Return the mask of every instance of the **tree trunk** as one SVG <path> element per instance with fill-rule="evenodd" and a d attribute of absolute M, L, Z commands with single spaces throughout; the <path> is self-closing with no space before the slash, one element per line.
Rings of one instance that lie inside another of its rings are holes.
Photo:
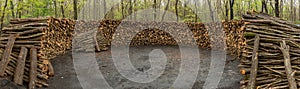
<path fill-rule="evenodd" d="M 124 8 L 124 0 L 121 0 L 121 5 L 122 15 L 122 19 L 126 18 L 125 17 Z"/>
<path fill-rule="evenodd" d="M 210 12 L 210 14 L 212 22 L 215 22 L 213 9 L 212 8 L 211 4 L 211 0 L 207 0 Z"/>
<path fill-rule="evenodd" d="M 65 18 L 64 6 L 63 3 L 65 2 L 61 2 L 61 9 L 62 17 Z"/>
<path fill-rule="evenodd" d="M 199 21 L 198 20 L 198 8 L 197 3 L 195 3 L 195 22 Z M 196 2 L 198 1 L 194 0 L 194 2 Z"/>
<path fill-rule="evenodd" d="M 280 17 L 279 8 L 279 0 L 275 0 L 275 15 L 276 17 Z"/>
<path fill-rule="evenodd" d="M 234 2 L 236 0 L 230 0 L 230 20 L 233 20 L 234 18 L 234 8 L 233 10 Z"/>
<path fill-rule="evenodd" d="M 129 11 L 130 17 L 129 17 L 132 21 L 133 16 L 132 18 L 133 8 L 132 0 L 129 0 Z"/>
<path fill-rule="evenodd" d="M 15 18 L 14 7 L 13 1 L 11 0 L 10 1 L 10 3 L 11 7 L 10 5 L 12 17 Z"/>
<path fill-rule="evenodd" d="M 175 6 L 176 14 L 176 21 L 178 22 L 179 21 L 179 17 L 178 6 L 179 0 L 176 0 Z"/>
<path fill-rule="evenodd" d="M 268 13 L 267 2 L 266 0 L 262 0 L 262 12 Z"/>
<path fill-rule="evenodd" d="M 105 15 L 102 15 L 106 17 L 107 9 L 106 0 L 103 0 L 103 5 L 104 9 L 103 13 L 104 12 L 103 14 Z M 112 14 L 113 12 L 114 8 L 113 10 L 112 8 Z M 114 7 L 114 6 L 113 5 L 113 7 Z M 101 14 L 101 13 L 100 12 L 100 14 Z"/>
<path fill-rule="evenodd" d="M 170 0 L 168 0 L 167 5 L 166 5 L 164 13 L 163 13 L 161 21 L 163 21 L 166 13 L 168 9 L 170 2 Z"/>
<path fill-rule="evenodd" d="M 54 8 L 55 17 L 57 18 L 58 17 L 57 12 L 57 1 L 55 0 L 53 0 Z"/>
<path fill-rule="evenodd" d="M 300 20 L 300 0 L 298 0 L 298 6 L 299 4 L 298 9 L 299 9 L 298 12 L 299 10 L 298 14 L 299 18 L 298 16 L 298 20 Z"/>
<path fill-rule="evenodd" d="M 77 20 L 78 15 L 77 10 L 78 12 L 77 7 L 77 0 L 73 0 L 73 5 L 74 3 L 73 7 L 74 13 L 74 20 Z"/>
<path fill-rule="evenodd" d="M 0 31 L 1 31 L 3 27 L 4 19 L 6 11 L 6 7 L 7 7 L 8 0 L 5 0 L 4 6 L 2 10 L 2 13 L 0 21 Z"/>
<path fill-rule="evenodd" d="M 157 9 L 156 4 L 157 6 L 157 0 L 153 0 L 153 7 L 155 12 L 153 13 L 154 17 L 154 19 L 153 17 L 154 21 L 156 20 L 157 16 Z"/>
<path fill-rule="evenodd" d="M 229 10 L 228 7 L 228 0 L 224 0 L 225 2 L 225 20 L 228 21 Z"/>
<path fill-rule="evenodd" d="M 294 7 L 293 9 L 294 5 L 294 1 L 292 0 L 290 0 L 290 20 L 293 21 L 294 21 L 294 16 L 293 12 L 295 11 L 293 11 Z"/>
<path fill-rule="evenodd" d="M 18 14 L 18 18 L 21 18 L 22 16 L 22 9 L 23 9 L 21 5 L 21 4 L 23 0 L 18 0 L 18 11 L 17 9 Z"/>

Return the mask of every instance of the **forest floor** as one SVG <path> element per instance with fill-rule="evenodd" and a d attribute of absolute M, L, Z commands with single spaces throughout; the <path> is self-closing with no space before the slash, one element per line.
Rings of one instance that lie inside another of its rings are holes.
<path fill-rule="evenodd" d="M 106 80 L 110 85 L 112 87 L 116 89 L 164 89 L 168 88 L 172 85 L 178 74 L 179 69 L 180 65 L 180 52 L 178 46 L 151 46 L 151 47 L 140 46 L 138 47 L 130 47 L 130 55 L 132 63 L 135 67 L 139 69 L 146 70 L 150 68 L 150 63 L 148 59 L 148 55 L 151 50 L 159 48 L 164 51 L 168 59 L 167 65 L 163 75 L 153 82 L 147 84 L 143 84 L 135 83 L 127 79 L 120 75 L 114 66 L 110 50 L 102 52 L 96 53 L 97 60 L 100 70 L 104 76 Z M 73 66 L 72 53 L 70 52 L 62 56 L 57 57 L 57 58 L 52 60 L 53 65 L 55 70 L 55 77 L 50 80 L 49 83 L 50 86 L 47 88 L 40 88 L 43 89 L 82 89 Z M 230 62 L 226 64 L 221 81 L 220 81 L 218 89 L 239 89 L 240 87 L 239 81 L 242 79 L 242 76 L 240 75 L 238 66 L 239 62 L 237 61 Z M 206 77 L 210 66 L 211 55 L 211 51 L 204 49 L 200 49 L 200 53 L 201 63 L 199 72 L 198 77 L 194 85 L 193 89 L 201 89 L 205 82 Z M 227 60 L 231 60 L 232 58 L 231 56 L 227 56 Z M 188 54 L 193 54 L 192 52 Z"/>

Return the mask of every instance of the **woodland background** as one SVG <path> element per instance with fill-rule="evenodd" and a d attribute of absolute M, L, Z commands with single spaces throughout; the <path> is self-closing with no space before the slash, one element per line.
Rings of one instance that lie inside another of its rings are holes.
<path fill-rule="evenodd" d="M 254 10 L 258 12 L 262 12 L 267 13 L 274 16 L 280 17 L 298 24 L 300 23 L 300 0 L 201 0 L 200 3 L 193 3 L 198 0 L 120 0 L 122 3 L 119 4 L 110 9 L 105 6 L 108 3 L 112 2 L 112 0 L 0 0 L 0 28 L 6 26 L 10 18 L 37 18 L 48 17 L 65 18 L 78 19 L 78 14 L 91 14 L 89 13 L 83 13 L 86 11 L 81 12 L 84 5 L 90 5 L 95 7 L 99 4 L 103 5 L 101 10 L 110 11 L 107 14 L 103 13 L 95 13 L 97 14 L 104 14 L 106 19 L 123 19 L 129 15 L 139 10 L 147 8 L 151 8 L 163 10 L 167 10 L 174 13 L 186 22 L 201 22 L 201 19 L 197 18 L 196 13 L 202 13 L 201 9 L 202 5 L 209 5 L 209 8 L 205 8 L 210 10 L 214 9 L 218 16 L 215 16 L 222 20 L 241 19 L 241 16 L 247 12 Z M 132 19 L 144 18 L 141 16 L 133 15 Z M 154 20 L 158 17 L 154 16 Z M 190 9 L 194 7 L 194 10 Z"/>

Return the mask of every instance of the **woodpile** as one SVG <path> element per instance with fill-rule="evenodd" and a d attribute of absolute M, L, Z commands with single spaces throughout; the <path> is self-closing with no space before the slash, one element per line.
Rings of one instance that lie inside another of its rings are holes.
<path fill-rule="evenodd" d="M 47 81 L 49 77 L 54 76 L 54 72 L 53 67 L 49 60 L 55 57 L 64 53 L 71 48 L 73 30 L 75 25 L 74 21 L 67 19 L 54 19 L 56 18 L 39 19 L 33 18 L 35 19 L 13 19 L 10 21 L 11 25 L 2 29 L 0 41 L 0 55 L 1 59 L 0 64 L 0 78 L 7 78 L 13 81 L 18 84 L 23 85 L 28 85 L 28 88 L 31 89 L 38 87 L 48 86 Z"/>
<path fill-rule="evenodd" d="M 136 35 L 132 40 L 130 44 L 131 46 L 142 45 L 178 45 L 178 44 L 172 36 L 168 33 L 162 30 L 164 29 L 168 31 L 175 32 L 177 32 L 173 35 L 177 35 L 179 39 L 185 38 L 187 34 L 187 32 L 183 32 L 183 28 L 184 30 L 186 25 L 192 32 L 193 36 L 196 40 L 197 45 L 201 48 L 211 48 L 211 42 L 219 41 L 219 39 L 223 39 L 224 37 L 226 38 L 227 50 L 228 50 L 230 54 L 232 54 L 236 56 L 241 54 L 241 50 L 245 44 L 245 40 L 243 36 L 244 32 L 244 22 L 242 21 L 237 21 L 223 22 L 221 26 L 223 26 L 223 28 L 218 26 L 216 30 L 209 29 L 211 28 L 206 28 L 204 24 L 202 23 L 187 23 L 165 22 L 136 22 L 130 21 L 110 20 L 102 20 L 101 23 L 98 31 L 99 31 L 103 32 L 105 37 L 108 41 L 107 40 L 107 45 L 111 45 L 111 43 L 113 39 L 113 34 L 117 28 L 122 31 L 119 32 L 121 33 L 116 33 L 115 37 L 118 36 L 125 35 L 125 38 L 130 36 L 132 36 L 128 34 L 136 33 L 132 30 L 144 30 L 140 32 L 136 34 Z M 116 39 L 118 44 L 125 44 L 120 42 L 125 40 L 123 39 Z M 209 25 L 213 25 L 210 27 L 214 27 L 218 25 L 214 22 L 213 24 L 207 24 Z M 220 36 L 221 31 L 224 31 L 226 33 Z M 144 27 L 154 26 L 156 28 L 146 28 Z M 178 42 L 182 42 L 186 42 L 182 40 Z M 209 30 L 211 30 L 209 35 L 208 29 Z M 175 27 L 173 28 L 166 28 L 168 27 Z M 185 44 L 191 44 L 189 43 L 182 43 Z M 186 40 L 191 40 L 191 38 L 190 38 Z M 211 36 L 216 36 L 214 37 L 209 37 Z M 214 45 L 217 46 L 219 45 Z"/>
<path fill-rule="evenodd" d="M 107 38 L 103 35 L 105 35 L 103 31 L 104 30 L 98 30 L 98 29 L 100 25 L 100 21 L 76 21 L 75 29 L 74 32 L 73 37 L 74 35 L 73 42 L 73 47 L 74 47 L 72 51 L 99 51 L 104 51 L 108 50 L 108 43 Z"/>
<path fill-rule="evenodd" d="M 245 79 L 241 81 L 241 89 L 258 89 L 256 88 L 263 89 L 275 89 L 279 88 L 292 89 L 296 89 L 300 87 L 300 65 L 299 67 L 300 61 L 300 27 L 297 26 L 288 21 L 265 14 L 261 13 L 260 14 L 256 13 L 249 13 L 243 16 L 244 20 L 246 23 L 246 32 L 245 36 L 247 39 L 247 45 L 244 50 L 242 56 L 240 67 L 241 67 L 241 72 L 245 77 Z"/>

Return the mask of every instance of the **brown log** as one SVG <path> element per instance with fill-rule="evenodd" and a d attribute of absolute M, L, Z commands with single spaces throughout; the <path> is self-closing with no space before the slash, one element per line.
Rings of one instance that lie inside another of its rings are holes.
<path fill-rule="evenodd" d="M 48 66 L 49 70 L 48 75 L 50 76 L 54 76 L 55 72 L 54 74 L 54 69 L 52 64 L 49 60 Z M 48 61 L 48 60 L 47 59 L 47 61 Z"/>
<path fill-rule="evenodd" d="M 21 50 L 20 54 L 18 58 L 17 65 L 16 69 L 14 73 L 14 82 L 20 85 L 23 85 L 23 79 L 24 71 L 26 56 L 27 58 L 28 49 L 24 47 L 22 47 Z"/>
<path fill-rule="evenodd" d="M 98 42 L 97 38 L 97 34 L 95 32 L 94 37 L 94 38 L 96 49 L 98 52 L 102 50 L 101 49 Z"/>
<path fill-rule="evenodd" d="M 14 34 L 16 35 L 11 35 L 9 41 L 9 43 L 7 43 L 4 53 L 2 56 L 2 59 L 0 63 L 1 68 L 0 69 L 0 77 L 3 76 L 4 76 L 5 70 L 10 60 L 9 59 L 10 56 L 12 51 L 13 46 L 15 41 L 18 36 L 18 34 Z"/>
<path fill-rule="evenodd" d="M 257 34 L 255 37 L 255 39 L 254 48 L 252 58 L 252 64 L 251 69 L 250 80 L 248 84 L 248 88 L 246 89 L 256 89 L 256 84 L 255 86 L 256 82 L 256 79 L 258 67 L 258 54 L 259 42 L 260 38 Z"/>
<path fill-rule="evenodd" d="M 284 64 L 286 68 L 285 68 L 289 84 L 289 88 L 292 89 L 297 89 L 297 85 L 295 81 L 294 75 L 295 73 L 292 69 L 290 60 L 289 47 L 290 46 L 286 45 L 286 41 L 284 39 L 281 44 L 280 42 L 281 47 L 279 48 L 282 52 L 284 56 Z"/>
<path fill-rule="evenodd" d="M 31 60 L 30 64 L 30 68 L 29 83 L 28 88 L 31 89 L 35 89 L 36 83 L 35 83 L 37 75 L 36 70 L 37 72 L 37 49 L 33 47 L 33 48 L 30 49 L 30 60 Z"/>

